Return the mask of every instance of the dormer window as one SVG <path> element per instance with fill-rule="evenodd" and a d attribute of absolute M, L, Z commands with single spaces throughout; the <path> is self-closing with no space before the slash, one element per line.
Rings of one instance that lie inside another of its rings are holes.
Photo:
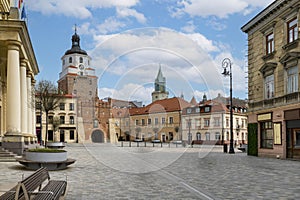
<path fill-rule="evenodd" d="M 204 112 L 210 112 L 210 106 L 209 108 L 208 106 L 204 108 Z"/>

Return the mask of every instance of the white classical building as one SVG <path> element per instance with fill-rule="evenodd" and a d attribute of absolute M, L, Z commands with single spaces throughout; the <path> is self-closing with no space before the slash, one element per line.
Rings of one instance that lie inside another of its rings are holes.
<path fill-rule="evenodd" d="M 37 138 L 35 132 L 35 113 L 34 100 L 32 93 L 35 83 L 35 77 L 39 71 L 33 48 L 31 42 L 25 21 L 21 21 L 19 16 L 20 10 L 15 7 L 15 1 L 4 0 L 0 0 L 0 81 L 0 134 L 2 146 L 18 154 L 22 154 L 25 148 L 36 145 L 37 143 Z"/>
<path fill-rule="evenodd" d="M 218 144 L 229 143 L 230 139 L 230 111 L 228 103 L 223 103 L 220 99 L 226 100 L 226 98 L 219 97 L 213 100 L 207 100 L 198 104 L 198 105 L 185 108 L 182 112 L 182 140 L 186 141 L 189 143 L 202 144 L 202 142 L 205 144 Z M 245 105 L 239 105 L 234 102 L 233 111 L 233 139 L 235 144 L 240 144 L 247 143 L 247 120 L 246 109 Z"/>

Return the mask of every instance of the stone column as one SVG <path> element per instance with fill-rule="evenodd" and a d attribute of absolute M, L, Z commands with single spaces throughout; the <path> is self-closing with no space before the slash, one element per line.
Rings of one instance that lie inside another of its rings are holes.
<path fill-rule="evenodd" d="M 32 101 L 32 90 L 31 77 L 29 74 L 27 77 L 27 87 L 28 91 L 27 98 L 28 102 L 30 102 L 29 104 L 30 106 L 28 110 L 27 116 L 28 118 L 28 133 L 32 134 L 33 133 L 32 126 L 32 114 L 34 110 L 34 105 Z"/>
<path fill-rule="evenodd" d="M 19 54 L 19 50 L 21 43 L 17 41 L 10 41 L 9 43 L 8 41 L 7 66 L 7 101 L 6 99 L 7 105 L 7 119 L 6 123 L 7 129 L 6 129 L 8 133 L 15 133 L 20 134 L 21 130 L 21 106 L 20 79 L 20 69 Z"/>
<path fill-rule="evenodd" d="M 26 71 L 27 61 L 23 59 L 21 62 L 20 73 L 20 78 L 21 96 L 21 132 L 27 134 L 29 130 L 28 129 L 28 112 L 29 114 L 28 109 L 30 106 L 30 101 L 28 101 L 28 88 L 26 75 Z"/>
<path fill-rule="evenodd" d="M 35 137 L 36 135 L 36 111 L 35 106 L 33 106 L 31 111 L 32 113 L 32 133 Z M 35 80 L 32 80 L 31 85 L 32 83 L 31 88 L 31 90 L 32 94 L 35 94 Z M 32 97 L 32 104 L 35 105 L 36 103 L 35 95 L 30 96 Z"/>

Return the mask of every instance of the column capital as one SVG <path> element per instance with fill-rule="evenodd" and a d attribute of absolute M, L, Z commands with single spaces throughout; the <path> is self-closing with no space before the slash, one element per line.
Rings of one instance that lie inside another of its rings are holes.
<path fill-rule="evenodd" d="M 26 67 L 28 65 L 29 61 L 26 59 L 21 59 L 20 62 L 20 66 L 22 67 Z"/>
<path fill-rule="evenodd" d="M 6 44 L 8 48 L 8 50 L 15 50 L 19 51 L 22 44 L 20 41 L 14 40 L 8 40 L 7 39 Z"/>

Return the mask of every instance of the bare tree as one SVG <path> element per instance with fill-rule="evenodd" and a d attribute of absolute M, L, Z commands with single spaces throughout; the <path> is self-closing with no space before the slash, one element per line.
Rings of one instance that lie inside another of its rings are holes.
<path fill-rule="evenodd" d="M 48 132 L 48 119 L 49 111 L 53 111 L 60 106 L 60 102 L 62 102 L 63 97 L 64 96 L 59 93 L 58 88 L 53 82 L 46 80 L 42 80 L 37 83 L 35 90 L 37 99 L 36 99 L 39 103 L 41 107 L 41 109 L 45 112 L 46 116 L 46 121 L 45 146 L 47 146 Z"/>

